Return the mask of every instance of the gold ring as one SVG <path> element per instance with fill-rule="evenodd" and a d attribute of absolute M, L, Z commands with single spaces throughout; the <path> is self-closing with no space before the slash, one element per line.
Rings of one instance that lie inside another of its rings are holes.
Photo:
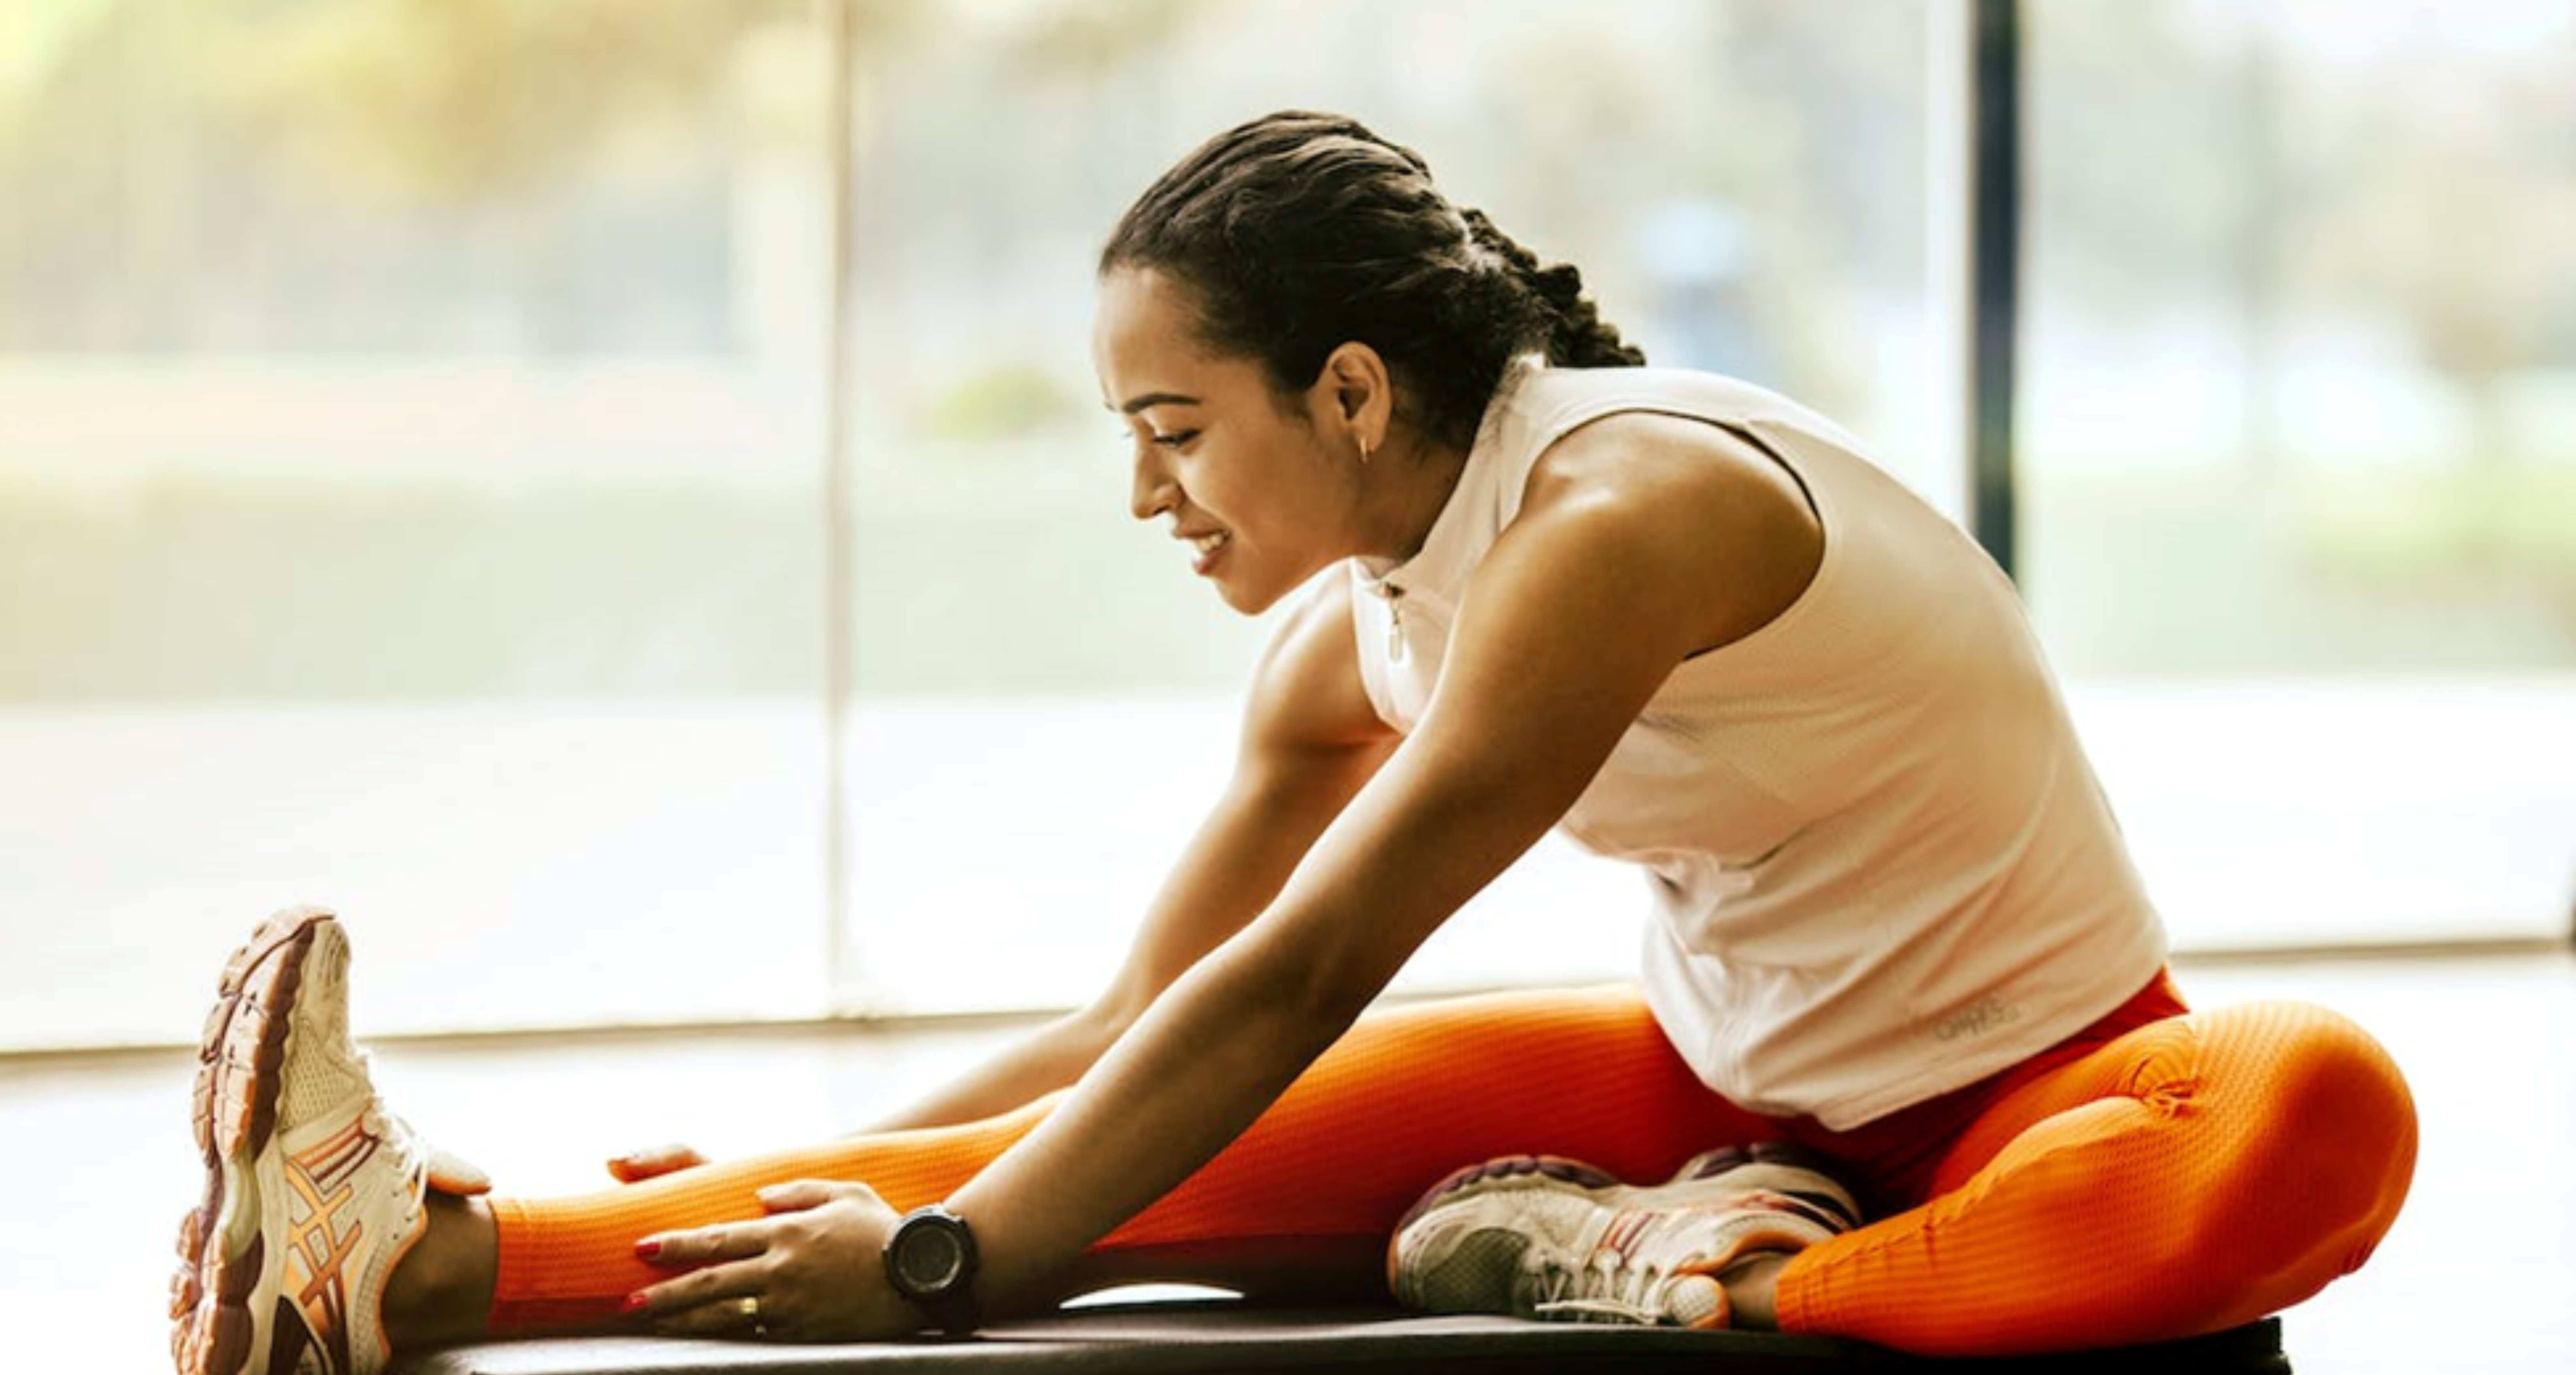
<path fill-rule="evenodd" d="M 731 1306 L 734 1312 L 755 1325 L 760 1323 L 761 1304 L 758 1295 L 740 1297 L 734 1300 Z"/>

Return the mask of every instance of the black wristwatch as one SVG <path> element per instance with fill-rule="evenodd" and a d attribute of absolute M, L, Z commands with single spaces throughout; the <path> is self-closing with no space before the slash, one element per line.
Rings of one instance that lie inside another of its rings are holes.
<path fill-rule="evenodd" d="M 918 1208 L 903 1217 L 886 1242 L 882 1255 L 886 1275 L 895 1292 L 916 1306 L 935 1327 L 952 1336 L 968 1334 L 981 1325 L 981 1311 L 972 1287 L 981 1264 L 975 1240 L 965 1221 L 938 1204 Z"/>

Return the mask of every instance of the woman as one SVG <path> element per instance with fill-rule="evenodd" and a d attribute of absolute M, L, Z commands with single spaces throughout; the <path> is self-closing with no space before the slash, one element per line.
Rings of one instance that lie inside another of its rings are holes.
<path fill-rule="evenodd" d="M 1102 253 L 1094 356 L 1106 400 L 1134 434 L 1133 514 L 1164 521 L 1227 604 L 1254 613 L 1314 582 L 1258 668 L 1233 779 L 1148 911 L 1122 970 L 1101 997 L 867 1136 L 750 1161 L 628 1160 L 625 1187 L 560 1201 L 497 1198 L 382 1111 L 345 1029 L 346 939 L 325 913 L 274 917 L 227 968 L 196 1103 L 209 1193 L 183 1226 L 173 1348 L 190 1375 L 320 1355 L 327 1369 L 369 1371 L 416 1343 L 600 1325 L 792 1339 L 889 1338 L 1031 1309 L 1078 1289 L 1145 1275 L 1319 1293 L 1385 1283 L 1420 1307 L 1840 1333 L 1929 1354 L 2063 1349 L 2211 1331 L 2298 1301 L 2362 1262 L 2401 1204 L 2415 1148 L 2408 1093 L 2380 1047 L 2333 1013 L 2289 1004 L 2188 1013 L 2164 970 L 2164 940 L 2007 581 L 1960 532 L 1871 465 L 1843 431 L 1780 397 L 1717 376 L 1645 369 L 1563 266 L 1549 267 L 1437 190 L 1421 158 L 1342 118 L 1284 112 L 1219 135 L 1165 175 L 1125 215 Z M 1365 1013 L 1421 941 L 1551 826 L 1646 870 L 1657 906 L 1638 987 L 1508 995 Z"/>

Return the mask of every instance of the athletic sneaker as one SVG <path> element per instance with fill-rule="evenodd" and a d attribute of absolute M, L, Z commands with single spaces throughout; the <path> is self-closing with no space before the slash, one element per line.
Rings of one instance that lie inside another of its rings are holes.
<path fill-rule="evenodd" d="M 195 1131 L 207 1170 L 204 1202 L 182 1219 L 171 1307 L 173 1356 L 180 1375 L 234 1375 L 238 1371 L 376 1375 L 391 1358 L 380 1309 L 392 1269 L 425 1231 L 425 1191 L 472 1193 L 488 1187 L 477 1170 L 431 1151 L 405 1124 L 385 1112 L 347 1023 L 348 940 L 327 911 L 299 907 L 268 918 L 228 963 L 203 1038 L 194 1095 Z"/>
<path fill-rule="evenodd" d="M 1860 1211 L 1847 1190 L 1803 1162 L 1794 1148 L 1766 1146 L 1751 1152 L 1728 1147 L 1696 1157 L 1663 1186 L 1631 1187 L 1589 1164 L 1550 1157 L 1508 1157 L 1459 1171 L 1430 1190 L 1400 1222 L 1389 1248 L 1389 1277 L 1397 1300 L 1419 1310 L 1453 1313 L 1498 1313 L 1545 1320 L 1718 1328 L 1728 1325 L 1728 1304 L 1718 1275 L 1764 1252 L 1794 1252 L 1857 1226 Z"/>

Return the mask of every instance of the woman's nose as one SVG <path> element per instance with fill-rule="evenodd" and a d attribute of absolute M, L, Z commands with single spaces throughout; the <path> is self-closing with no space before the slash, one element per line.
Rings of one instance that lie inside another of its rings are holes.
<path fill-rule="evenodd" d="M 1148 520 L 1176 508 L 1178 501 L 1178 487 L 1163 464 L 1158 450 L 1150 445 L 1140 445 L 1132 477 L 1131 512 L 1138 520 Z"/>

